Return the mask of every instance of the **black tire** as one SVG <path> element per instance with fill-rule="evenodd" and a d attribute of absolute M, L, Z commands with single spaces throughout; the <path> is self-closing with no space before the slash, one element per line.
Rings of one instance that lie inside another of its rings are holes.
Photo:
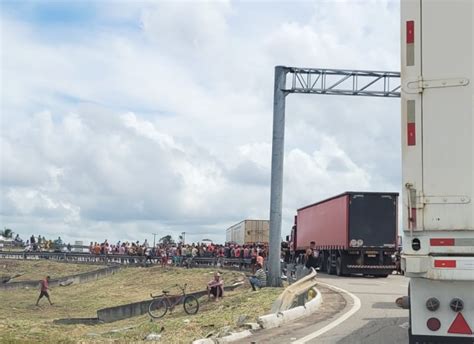
<path fill-rule="evenodd" d="M 148 311 L 149 315 L 153 318 L 155 319 L 162 318 L 167 312 L 168 308 L 166 303 L 164 299 L 156 299 L 158 300 L 154 300 L 149 304 Z"/>
<path fill-rule="evenodd" d="M 320 255 L 319 264 L 320 272 L 326 272 L 325 260 L 325 256 L 322 252 Z"/>
<path fill-rule="evenodd" d="M 343 274 L 342 269 L 343 271 L 342 262 L 342 258 L 340 257 L 338 257 L 336 261 L 336 275 L 339 276 L 343 276 Z"/>
<path fill-rule="evenodd" d="M 199 304 L 198 300 L 195 296 L 189 295 L 185 297 L 183 304 L 184 309 L 187 314 L 192 315 L 196 314 L 198 312 L 199 308 Z"/>
<path fill-rule="evenodd" d="M 332 266 L 331 257 L 328 257 L 326 261 L 326 271 L 328 274 L 332 275 L 334 274 L 334 270 Z"/>

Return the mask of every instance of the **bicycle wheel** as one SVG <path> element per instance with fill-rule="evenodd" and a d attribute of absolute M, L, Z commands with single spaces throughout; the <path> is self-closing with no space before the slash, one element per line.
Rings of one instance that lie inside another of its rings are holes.
<path fill-rule="evenodd" d="M 154 300 L 149 304 L 148 311 L 149 315 L 153 318 L 157 319 L 163 317 L 167 312 L 168 308 L 166 303 L 165 300 L 161 299 L 156 299 L 158 300 Z"/>
<path fill-rule="evenodd" d="M 187 314 L 192 315 L 197 313 L 199 309 L 199 304 L 198 300 L 195 296 L 189 295 L 185 297 L 183 304 L 184 309 Z"/>

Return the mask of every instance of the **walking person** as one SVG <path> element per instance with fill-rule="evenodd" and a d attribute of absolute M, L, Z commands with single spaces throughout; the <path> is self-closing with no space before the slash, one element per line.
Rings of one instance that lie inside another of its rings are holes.
<path fill-rule="evenodd" d="M 40 284 L 41 288 L 40 289 L 40 294 L 37 300 L 36 305 L 37 306 L 39 306 L 39 302 L 42 297 L 45 296 L 48 300 L 51 306 L 53 304 L 50 299 L 49 292 L 48 294 L 49 286 L 50 276 L 46 276 L 46 278 L 41 281 Z"/>

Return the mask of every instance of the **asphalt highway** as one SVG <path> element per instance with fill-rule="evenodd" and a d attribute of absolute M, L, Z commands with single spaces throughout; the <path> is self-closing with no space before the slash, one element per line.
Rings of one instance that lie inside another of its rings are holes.
<path fill-rule="evenodd" d="M 323 303 L 319 311 L 305 319 L 298 321 L 280 328 L 261 331 L 255 335 L 244 340 L 239 343 L 273 343 L 290 343 L 299 344 L 308 343 L 331 344 L 363 344 L 399 344 L 408 343 L 407 329 L 408 323 L 408 311 L 398 308 L 395 304 L 396 297 L 407 295 L 408 279 L 399 275 L 392 275 L 387 278 L 359 277 L 339 277 L 320 273 L 317 278 L 320 283 L 319 288 L 323 296 Z M 338 287 L 343 290 L 332 290 L 330 286 Z"/>

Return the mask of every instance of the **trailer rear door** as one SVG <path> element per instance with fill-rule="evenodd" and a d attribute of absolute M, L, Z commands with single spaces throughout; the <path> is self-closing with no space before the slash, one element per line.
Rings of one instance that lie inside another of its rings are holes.
<path fill-rule="evenodd" d="M 363 240 L 363 246 L 376 247 L 390 246 L 395 247 L 397 238 L 397 196 L 394 194 L 372 194 L 362 193 L 360 194 L 351 194 L 349 202 L 349 240 Z"/>
<path fill-rule="evenodd" d="M 403 184 L 405 188 L 403 196 L 403 229 L 412 231 L 435 230 L 474 230 L 474 89 L 473 84 L 474 56 L 473 52 L 474 40 L 473 28 L 474 14 L 474 1 L 468 0 L 436 1 L 419 1 L 403 1 L 402 14 L 402 117 Z"/>
<path fill-rule="evenodd" d="M 422 93 L 423 157 L 423 195 L 422 200 L 424 204 L 423 225 L 425 230 L 444 230 L 448 229 L 467 230 L 474 230 L 474 122 L 473 118 L 474 108 L 473 67 L 474 69 L 473 40 L 474 2 L 469 0 L 453 1 L 422 1 L 421 41 L 422 47 L 422 74 L 425 86 Z"/>

